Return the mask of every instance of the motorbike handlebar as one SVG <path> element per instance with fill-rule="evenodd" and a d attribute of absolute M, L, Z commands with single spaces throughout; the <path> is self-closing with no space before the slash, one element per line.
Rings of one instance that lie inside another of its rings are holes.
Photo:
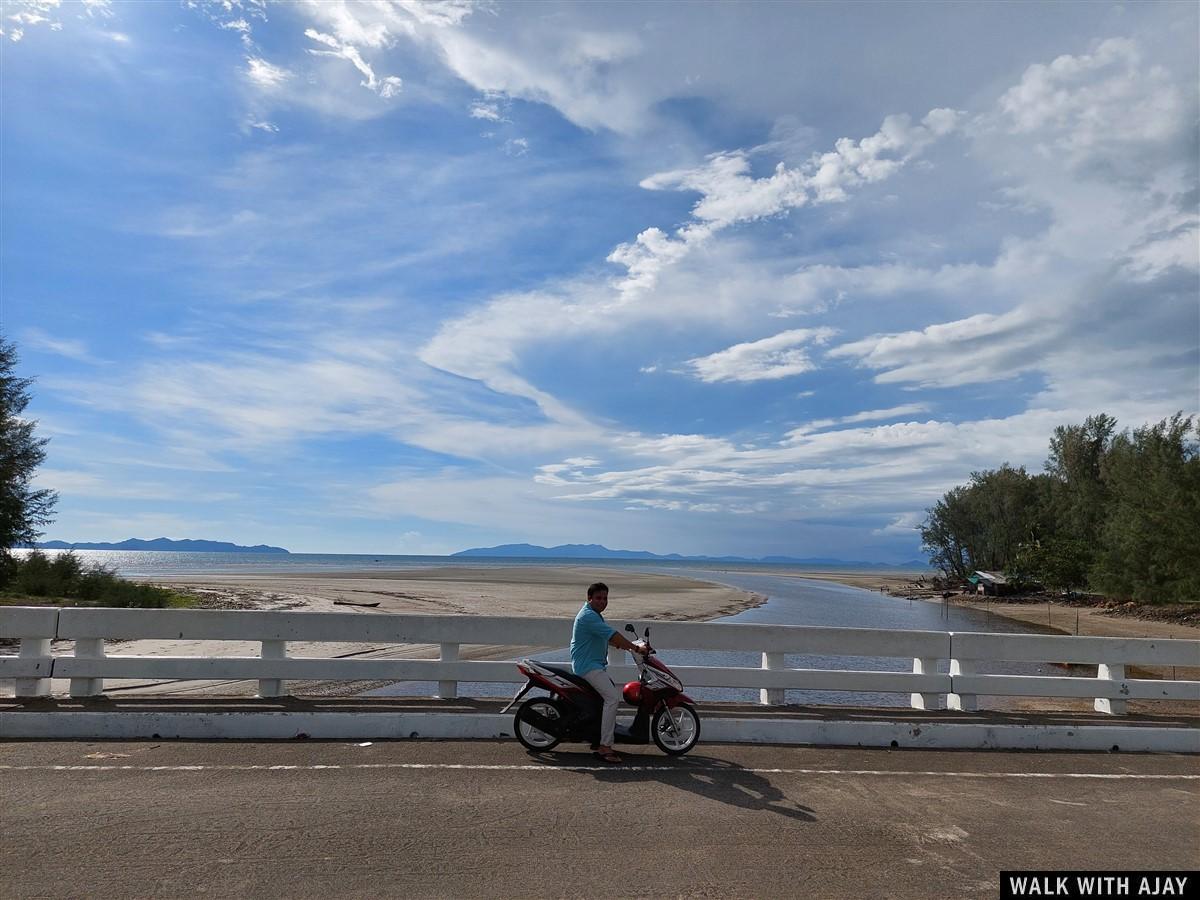
<path fill-rule="evenodd" d="M 650 630 L 647 625 L 643 638 L 646 649 L 646 656 L 655 653 L 649 642 L 649 636 Z M 636 637 L 637 633 L 633 625 L 627 623 L 624 630 L 632 634 Z"/>

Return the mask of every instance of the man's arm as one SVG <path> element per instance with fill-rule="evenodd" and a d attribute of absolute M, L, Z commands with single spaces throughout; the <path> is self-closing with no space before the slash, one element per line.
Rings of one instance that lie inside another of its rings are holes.
<path fill-rule="evenodd" d="M 620 632 L 614 631 L 609 638 L 608 643 L 621 649 L 634 652 L 642 652 L 642 648 L 638 645 L 624 637 Z"/>

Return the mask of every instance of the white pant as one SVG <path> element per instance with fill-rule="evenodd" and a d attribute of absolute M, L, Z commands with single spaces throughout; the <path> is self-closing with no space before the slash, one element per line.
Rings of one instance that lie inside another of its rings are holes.
<path fill-rule="evenodd" d="M 611 747 L 613 743 L 617 708 L 622 696 L 621 691 L 604 669 L 590 671 L 581 676 L 594 687 L 604 700 L 599 741 L 601 745 Z"/>

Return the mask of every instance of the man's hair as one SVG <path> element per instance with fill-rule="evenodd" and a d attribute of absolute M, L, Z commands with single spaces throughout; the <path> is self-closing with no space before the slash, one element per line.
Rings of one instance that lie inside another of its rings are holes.
<path fill-rule="evenodd" d="M 595 594 L 599 592 L 603 592 L 607 593 L 609 590 L 608 586 L 602 582 L 597 582 L 590 585 L 587 589 L 587 599 L 592 599 Z"/>

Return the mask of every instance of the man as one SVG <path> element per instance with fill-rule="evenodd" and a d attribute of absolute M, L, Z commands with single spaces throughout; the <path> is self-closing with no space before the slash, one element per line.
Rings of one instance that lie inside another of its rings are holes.
<path fill-rule="evenodd" d="M 587 600 L 575 619 L 570 648 L 574 672 L 589 682 L 603 698 L 600 739 L 595 755 L 607 763 L 619 764 L 623 759 L 612 750 L 617 708 L 622 692 L 607 674 L 608 645 L 633 652 L 646 653 L 648 648 L 644 642 L 631 642 L 606 623 L 602 615 L 608 603 L 608 586 L 598 581 L 587 588 Z"/>

